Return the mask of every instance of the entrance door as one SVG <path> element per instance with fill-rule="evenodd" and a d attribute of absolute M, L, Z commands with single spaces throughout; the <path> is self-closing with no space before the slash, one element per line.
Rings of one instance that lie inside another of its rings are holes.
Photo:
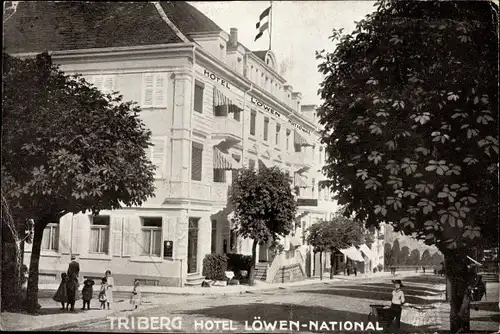
<path fill-rule="evenodd" d="M 267 262 L 269 261 L 268 256 L 268 246 L 266 245 L 259 245 L 259 262 Z"/>
<path fill-rule="evenodd" d="M 189 218 L 188 239 L 188 274 L 195 273 L 197 272 L 197 268 L 198 236 L 198 225 L 200 218 Z"/>

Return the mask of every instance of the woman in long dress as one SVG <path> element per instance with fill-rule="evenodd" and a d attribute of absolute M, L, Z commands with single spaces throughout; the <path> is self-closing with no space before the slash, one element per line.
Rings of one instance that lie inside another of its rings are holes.
<path fill-rule="evenodd" d="M 105 276 L 107 280 L 107 285 L 106 294 L 108 310 L 109 308 L 110 310 L 113 303 L 113 295 L 114 281 L 112 275 L 111 277 L 111 272 L 112 271 L 108 270 L 105 272 Z"/>
<path fill-rule="evenodd" d="M 54 295 L 53 298 L 54 301 L 60 302 L 62 307 L 61 310 L 65 310 L 65 303 L 67 303 L 67 275 L 66 273 L 62 273 L 61 276 L 61 282 L 58 288 L 58 289 Z"/>

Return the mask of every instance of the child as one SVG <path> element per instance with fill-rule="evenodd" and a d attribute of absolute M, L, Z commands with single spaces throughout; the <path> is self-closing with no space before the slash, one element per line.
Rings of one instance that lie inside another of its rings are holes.
<path fill-rule="evenodd" d="M 392 298 L 391 305 L 390 309 L 392 310 L 391 315 L 390 321 L 395 320 L 395 324 L 396 328 L 400 329 L 400 322 L 402 310 L 402 306 L 406 303 L 403 291 L 401 289 L 403 286 L 402 281 L 398 279 L 392 281 L 394 285 L 394 289 L 392 293 Z"/>
<path fill-rule="evenodd" d="M 137 309 L 139 305 L 140 305 L 142 301 L 142 296 L 139 287 L 140 284 L 138 280 L 137 279 L 134 283 L 134 287 L 132 293 L 132 295 L 130 299 L 130 303 L 135 306 L 134 309 Z"/>
<path fill-rule="evenodd" d="M 100 308 L 102 309 L 106 309 L 106 304 L 107 298 L 106 294 L 107 284 L 107 280 L 104 276 L 102 279 L 101 286 L 98 298 L 101 304 Z"/>
<path fill-rule="evenodd" d="M 65 310 L 65 303 L 67 303 L 67 292 L 66 288 L 67 282 L 67 274 L 62 272 L 61 277 L 61 282 L 58 288 L 58 289 L 53 297 L 53 300 L 61 303 L 62 307 L 61 310 Z"/>
<path fill-rule="evenodd" d="M 92 298 L 93 292 L 93 286 L 95 283 L 92 279 L 88 278 L 84 281 L 84 286 L 82 290 L 82 295 L 83 305 L 82 310 L 85 310 L 85 306 L 87 305 L 87 309 L 90 310 L 90 302 Z"/>

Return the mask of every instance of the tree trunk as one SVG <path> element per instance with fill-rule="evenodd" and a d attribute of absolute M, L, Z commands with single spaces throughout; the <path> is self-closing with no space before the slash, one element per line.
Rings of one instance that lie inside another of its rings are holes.
<path fill-rule="evenodd" d="M 446 276 L 447 286 L 449 286 L 448 297 L 450 304 L 450 333 L 456 333 L 460 330 L 462 332 L 470 332 L 470 300 L 468 290 L 468 283 L 469 275 L 466 260 L 466 255 L 462 253 L 446 253 L 445 256 Z"/>
<path fill-rule="evenodd" d="M 39 263 L 41 250 L 41 246 L 43 234 L 44 229 L 50 220 L 41 220 L 36 222 L 34 228 L 34 235 L 33 239 L 31 256 L 30 261 L 29 274 L 26 299 L 26 308 L 29 313 L 35 313 L 38 307 L 38 289 Z"/>
<path fill-rule="evenodd" d="M 250 268 L 249 279 L 249 285 L 251 286 L 255 285 L 255 274 L 256 256 L 256 248 L 258 243 L 257 240 L 254 240 L 252 246 L 252 263 Z"/>
<path fill-rule="evenodd" d="M 320 273 L 320 280 L 324 279 L 323 278 L 323 253 L 324 252 L 320 251 L 320 269 L 319 267 Z"/>
<path fill-rule="evenodd" d="M 333 251 L 331 251 L 330 256 L 330 279 L 333 279 L 334 271 L 334 255 Z"/>

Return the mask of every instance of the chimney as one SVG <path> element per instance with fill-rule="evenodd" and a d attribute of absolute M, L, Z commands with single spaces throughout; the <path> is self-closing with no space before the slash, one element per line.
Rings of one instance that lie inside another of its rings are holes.
<path fill-rule="evenodd" d="M 234 47 L 236 47 L 238 44 L 238 30 L 235 28 L 230 28 L 230 35 L 229 44 Z"/>

